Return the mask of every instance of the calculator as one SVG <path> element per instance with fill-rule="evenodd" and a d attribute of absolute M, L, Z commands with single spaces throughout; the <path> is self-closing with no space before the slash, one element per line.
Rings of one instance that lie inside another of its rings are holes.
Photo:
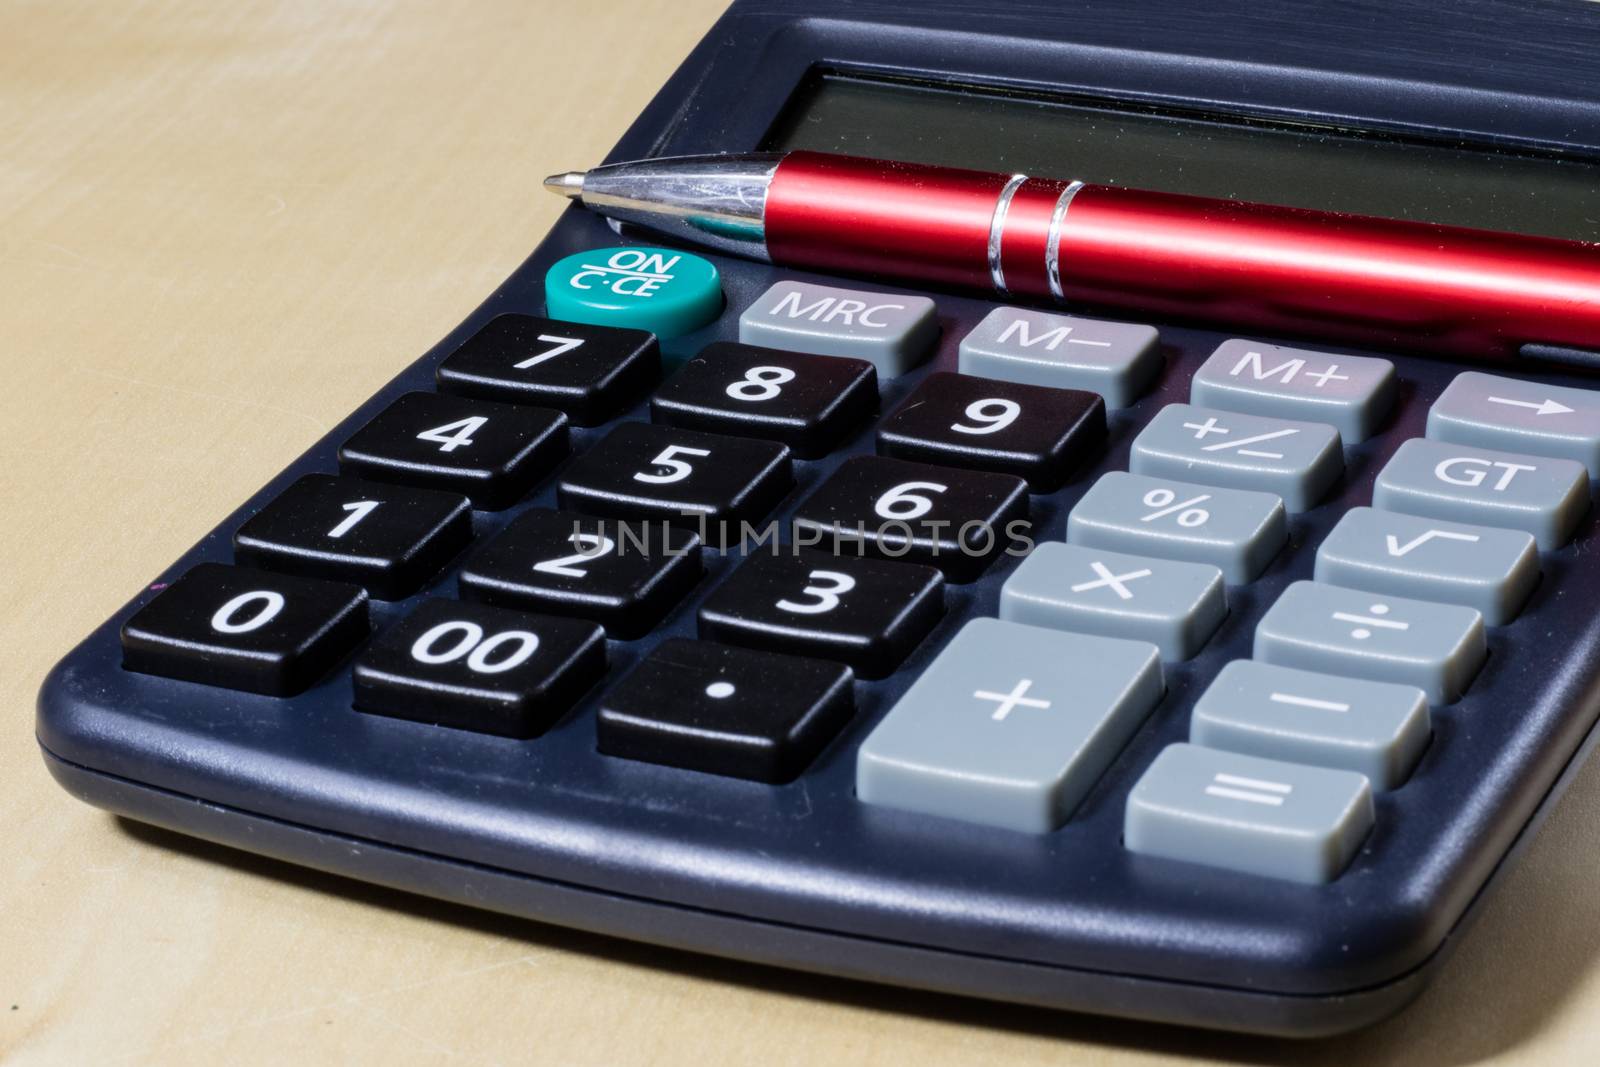
<path fill-rule="evenodd" d="M 1419 993 L 1594 743 L 1600 688 L 1593 480 L 1600 472 L 1600 356 L 1476 364 L 1130 315 L 786 269 L 661 240 L 572 208 L 483 306 L 393 378 L 66 655 L 42 685 L 36 729 L 49 770 L 72 795 L 121 815 L 327 871 L 545 922 L 806 971 L 1063 1009 L 1270 1034 L 1330 1035 L 1388 1016 Z M 1389 48 L 1349 6 L 1217 4 L 1130 18 L 1124 4 L 987 4 L 981 27 L 961 7 L 815 0 L 799 13 L 739 0 L 618 142 L 613 159 L 798 148 L 1008 170 L 1570 238 L 1600 240 L 1600 83 L 1592 62 L 1600 21 L 1585 5 L 1404 5 Z M 1493 21 L 1501 31 L 1462 35 L 1460 19 Z"/>

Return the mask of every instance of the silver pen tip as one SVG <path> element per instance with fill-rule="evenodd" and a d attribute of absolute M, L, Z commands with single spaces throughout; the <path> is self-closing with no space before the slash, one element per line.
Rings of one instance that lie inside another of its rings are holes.
<path fill-rule="evenodd" d="M 585 172 L 569 171 L 549 176 L 543 180 L 543 185 L 549 191 L 573 199 L 580 199 L 583 191 Z"/>

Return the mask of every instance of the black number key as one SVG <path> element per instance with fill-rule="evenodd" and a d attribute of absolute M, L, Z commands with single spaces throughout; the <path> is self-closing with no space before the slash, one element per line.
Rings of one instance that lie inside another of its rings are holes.
<path fill-rule="evenodd" d="M 748 647 L 827 658 L 846 663 L 861 678 L 876 679 L 891 673 L 936 624 L 944 612 L 942 573 L 931 567 L 807 551 L 785 551 L 781 554 L 753 554 L 703 603 L 698 616 L 700 637 Z"/>
<path fill-rule="evenodd" d="M 369 632 L 367 595 L 361 587 L 214 563 L 202 563 L 192 568 L 133 615 L 122 628 L 123 665 L 130 670 L 274 696 L 289 696 L 306 689 L 349 653 Z"/>
<path fill-rule="evenodd" d="M 771 783 L 789 781 L 808 765 L 855 711 L 850 669 L 827 661 L 676 638 L 663 642 L 603 698 L 598 718 L 598 748 L 604 754 Z"/>
<path fill-rule="evenodd" d="M 863 554 L 891 560 L 903 559 L 935 565 L 953 582 L 973 581 L 1002 551 L 1027 541 L 1027 484 L 1009 475 L 957 470 L 874 456 L 858 456 L 845 461 L 796 511 L 793 523 L 796 545 L 817 546 L 835 554 Z"/>
<path fill-rule="evenodd" d="M 876 372 L 872 364 L 858 359 L 800 354 L 728 342 L 713 343 L 684 364 L 651 400 L 652 420 L 660 424 L 781 441 L 803 459 L 826 454 L 876 410 L 878 400 Z"/>
<path fill-rule="evenodd" d="M 554 408 L 565 412 L 577 426 L 595 425 L 619 414 L 648 391 L 659 375 L 660 357 L 657 338 L 645 331 L 559 321 L 519 314 L 502 314 L 493 319 L 442 361 L 436 373 L 440 389 L 450 393 Z"/>
<path fill-rule="evenodd" d="M 460 492 L 470 498 L 476 507 L 495 511 L 518 501 L 567 451 L 567 419 L 561 412 L 423 392 L 404 394 L 349 439 L 338 452 L 342 471 L 383 480 Z"/>
<path fill-rule="evenodd" d="M 703 571 L 699 539 L 694 533 L 662 524 L 591 518 L 577 513 L 539 508 L 522 515 L 467 560 L 459 579 L 462 595 L 501 605 L 582 617 L 600 623 L 613 638 L 632 639 L 646 634 L 695 585 Z"/>
<path fill-rule="evenodd" d="M 1103 445 L 1106 437 L 1105 402 L 1096 393 L 1007 382 L 948 372 L 930 374 L 896 411 L 880 422 L 876 450 L 883 455 L 951 466 L 1000 472 L 1024 478 L 1035 492 L 1048 492 L 1060 487 L 1069 475 Z"/>
<path fill-rule="evenodd" d="M 607 664 L 604 634 L 598 626 L 588 621 L 533 614 L 445 599 L 428 599 L 397 625 L 380 635 L 358 659 L 354 669 L 355 706 L 363 711 L 497 735 L 525 738 L 540 734 L 555 722 L 603 675 Z"/>
<path fill-rule="evenodd" d="M 597 515 L 655 519 L 698 530 L 704 524 L 703 538 L 718 546 L 739 541 L 739 522 L 753 522 L 768 513 L 788 491 L 793 481 L 788 448 L 778 443 L 716 435 L 637 422 L 625 422 L 616 426 L 603 440 L 569 464 L 557 485 L 560 505 Z"/>
<path fill-rule="evenodd" d="M 361 584 L 375 597 L 396 600 L 414 592 L 472 539 L 471 506 L 462 495 L 321 474 L 304 475 L 240 527 L 233 539 L 238 562 L 270 569 Z"/>

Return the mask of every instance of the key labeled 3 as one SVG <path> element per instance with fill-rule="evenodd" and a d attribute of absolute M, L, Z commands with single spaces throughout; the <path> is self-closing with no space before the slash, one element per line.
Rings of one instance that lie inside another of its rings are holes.
<path fill-rule="evenodd" d="M 849 665 L 861 678 L 876 679 L 891 673 L 944 615 L 944 578 L 936 568 L 818 552 L 785 550 L 783 554 L 752 554 L 706 601 L 699 611 L 699 630 L 703 638 L 760 649 L 829 658 Z"/>

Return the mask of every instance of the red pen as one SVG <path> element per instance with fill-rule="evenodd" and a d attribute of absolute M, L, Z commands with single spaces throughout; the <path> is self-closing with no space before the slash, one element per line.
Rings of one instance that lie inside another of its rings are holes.
<path fill-rule="evenodd" d="M 1131 310 L 1158 317 L 1202 321 L 1392 349 L 1414 349 L 1481 359 L 1537 355 L 1600 366 L 1600 248 L 1598 244 L 1033 177 L 798 151 L 789 153 L 674 157 L 610 165 L 552 176 L 544 185 L 603 215 L 717 251 L 803 269 L 989 292 L 1030 302 Z"/>

